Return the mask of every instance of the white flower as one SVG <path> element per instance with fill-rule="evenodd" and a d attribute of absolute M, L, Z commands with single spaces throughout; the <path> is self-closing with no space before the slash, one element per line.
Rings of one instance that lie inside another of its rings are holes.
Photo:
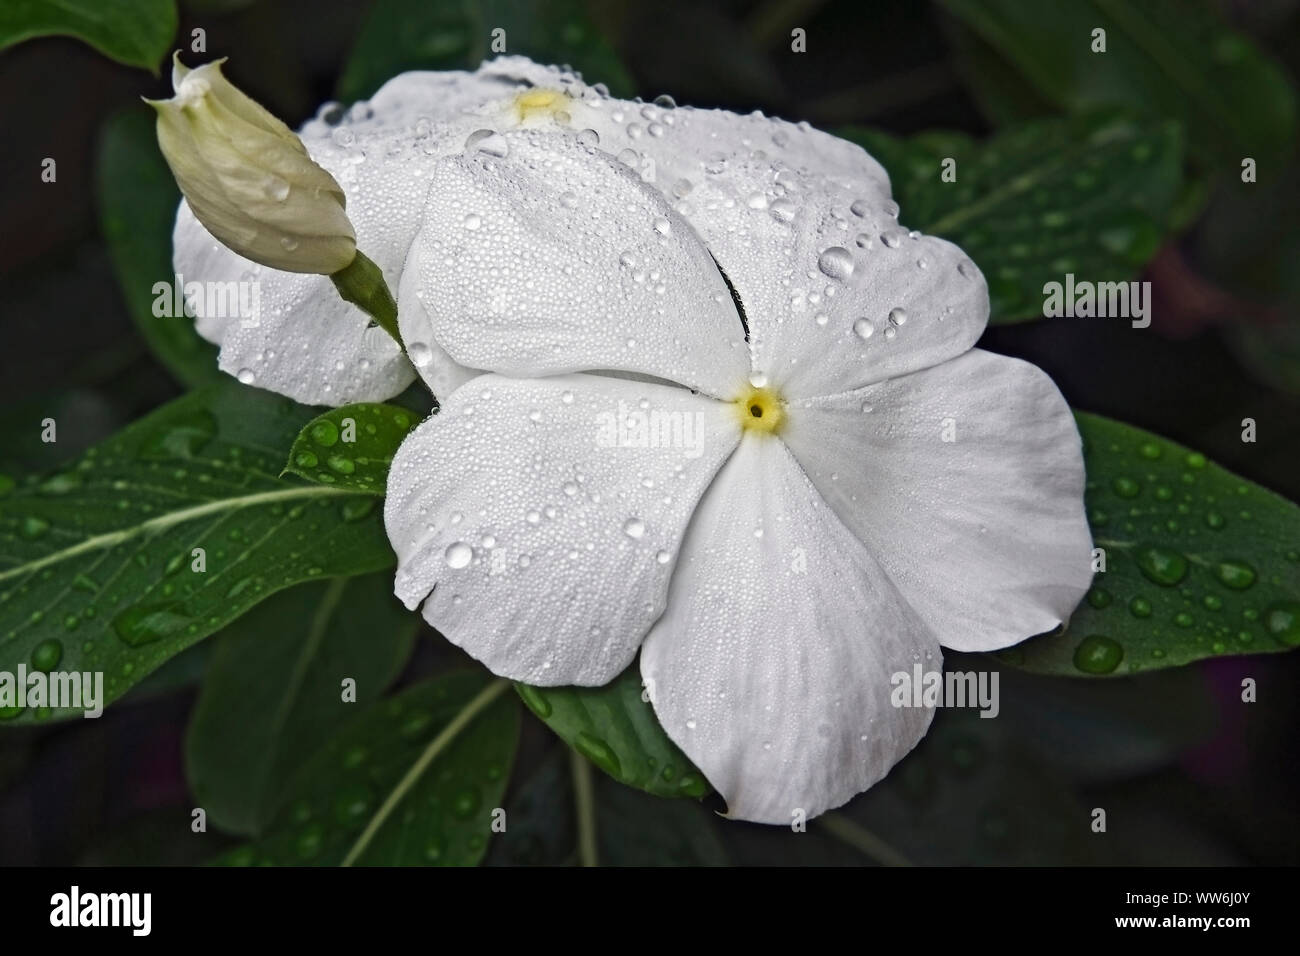
<path fill-rule="evenodd" d="M 925 734 L 931 711 L 890 706 L 892 674 L 940 667 L 940 645 L 966 651 L 1000 649 L 1064 622 L 1091 580 L 1080 443 L 1070 412 L 1050 380 L 1033 366 L 972 348 L 988 320 L 984 277 L 952 244 L 901 229 L 883 170 L 860 149 L 824 134 L 766 118 L 608 101 L 548 70 L 512 60 L 468 76 L 406 75 L 385 86 L 358 123 L 371 173 L 345 185 L 364 246 L 387 239 L 403 337 L 419 373 L 442 399 L 442 410 L 408 437 L 392 464 L 384 519 L 399 560 L 396 593 L 450 639 L 502 676 L 541 685 L 604 685 L 637 658 L 663 728 L 726 799 L 731 817 L 782 824 L 838 806 L 882 777 Z M 531 85 L 522 112 L 518 94 L 461 98 L 458 115 L 431 133 L 433 161 L 388 165 L 383 144 L 407 149 L 408 132 L 379 136 L 385 122 L 407 130 L 428 108 L 433 87 L 500 92 L 506 66 Z M 278 354 L 261 365 L 261 383 L 302 397 L 360 354 L 361 333 L 351 332 L 354 351 L 278 346 L 284 326 L 259 331 Z M 406 382 L 391 369 L 335 375 L 350 397 L 385 398 Z M 299 317 L 315 291 L 284 291 L 283 308 Z M 226 334 L 225 351 L 248 344 Z M 540 89 L 566 97 L 543 104 Z"/>
<path fill-rule="evenodd" d="M 398 301 L 410 349 L 433 343 L 460 366 L 488 370 L 445 397 L 441 411 L 410 435 L 393 462 L 384 517 L 399 560 L 397 595 L 497 674 L 536 684 L 604 684 L 640 655 L 641 668 L 662 726 L 726 799 L 731 816 L 777 824 L 839 805 L 883 776 L 924 734 L 931 712 L 890 706 L 891 675 L 940 667 L 939 645 L 970 651 L 1002 648 L 1064 622 L 1091 579 L 1080 444 L 1069 410 L 1050 380 L 1031 365 L 971 348 L 987 320 L 987 290 L 980 272 L 950 243 L 901 230 L 881 181 L 869 173 L 846 179 L 801 170 L 775 155 L 742 146 L 675 203 L 610 156 L 569 136 L 529 130 L 505 133 L 505 156 L 479 153 L 445 159 L 432 173 L 424 223 L 409 252 Z M 744 310 L 746 333 L 723 273 Z"/>
<path fill-rule="evenodd" d="M 148 102 L 157 110 L 157 141 L 191 209 L 210 232 L 242 255 L 278 270 L 329 275 L 346 267 L 356 256 L 355 234 L 344 210 L 345 197 L 332 176 L 311 160 L 301 141 L 279 120 L 231 84 L 221 73 L 222 59 L 188 70 L 176 55 L 173 62 L 173 99 Z"/>

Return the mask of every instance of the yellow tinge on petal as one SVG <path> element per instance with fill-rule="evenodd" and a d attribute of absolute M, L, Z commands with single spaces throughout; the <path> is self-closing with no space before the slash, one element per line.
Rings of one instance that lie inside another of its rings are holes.
<path fill-rule="evenodd" d="M 241 92 L 221 74 L 221 59 L 191 70 L 174 57 L 172 100 L 148 101 L 156 110 L 159 146 L 195 216 L 211 234 L 238 254 L 272 268 L 297 273 L 335 274 L 356 258 L 355 231 L 346 214 L 343 190 L 328 172 L 312 160 L 301 140 L 279 119 Z"/>
<path fill-rule="evenodd" d="M 733 401 L 733 408 L 743 429 L 760 434 L 778 434 L 786 419 L 785 403 L 777 392 L 767 387 L 756 387 L 750 386 Z"/>

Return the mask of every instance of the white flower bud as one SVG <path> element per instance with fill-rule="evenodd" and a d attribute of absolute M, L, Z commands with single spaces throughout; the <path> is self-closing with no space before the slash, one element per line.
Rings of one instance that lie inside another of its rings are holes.
<path fill-rule="evenodd" d="M 356 255 L 355 232 L 345 212 L 345 195 L 332 175 L 312 160 L 301 140 L 286 125 L 231 84 L 219 71 L 224 58 L 190 70 L 182 65 L 174 56 L 172 100 L 148 101 L 158 113 L 157 132 L 160 148 L 196 218 L 221 242 L 240 255 L 277 270 L 331 275 L 349 265 Z"/>

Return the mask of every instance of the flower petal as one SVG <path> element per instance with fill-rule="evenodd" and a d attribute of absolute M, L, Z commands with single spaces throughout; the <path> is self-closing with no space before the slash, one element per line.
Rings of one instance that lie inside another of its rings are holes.
<path fill-rule="evenodd" d="M 738 151 L 759 151 L 785 166 L 837 178 L 888 195 L 889 181 L 884 168 L 858 145 L 815 129 L 805 122 L 794 123 L 755 112 L 743 115 L 723 110 L 678 106 L 661 98 L 653 103 L 631 102 L 610 97 L 575 74 L 557 67 L 536 64 L 523 57 L 501 57 L 484 63 L 475 75 L 481 81 L 520 83 L 565 94 L 550 112 L 551 125 L 560 122 L 573 131 L 592 130 L 598 135 L 600 148 L 621 160 L 672 199 L 684 198 L 703 178 L 721 172 Z M 498 105 L 480 110 L 481 115 L 507 116 Z M 503 121 L 492 128 L 508 128 Z"/>
<path fill-rule="evenodd" d="M 744 385 L 748 370 L 741 323 L 722 277 L 700 240 L 664 199 L 609 156 L 571 136 L 523 129 L 498 136 L 501 146 L 444 159 L 431 174 L 423 227 L 411 247 L 399 303 L 403 337 L 414 354 L 435 342 L 460 364 L 521 377 L 591 370 L 619 370 L 648 375 L 726 397 Z"/>
<path fill-rule="evenodd" d="M 792 406 L 783 438 L 829 504 L 873 554 L 944 646 L 968 652 L 1003 648 L 1064 623 L 1090 583 L 1091 538 L 1083 507 L 1084 473 L 1079 435 L 1068 406 L 1048 376 L 1028 363 L 975 349 L 948 363 L 873 386 Z"/>
<path fill-rule="evenodd" d="M 412 609 L 422 602 L 424 619 L 499 675 L 543 685 L 607 683 L 629 664 L 647 629 L 663 609 L 672 562 L 698 499 L 738 440 L 739 426 L 730 408 L 675 387 L 584 374 L 523 381 L 485 374 L 448 396 L 440 411 L 409 436 L 394 457 L 384 519 L 399 561 L 395 593 Z M 646 423 L 629 431 L 629 419 Z"/>
<path fill-rule="evenodd" d="M 748 321 L 754 370 L 789 397 L 831 394 L 935 365 L 970 349 L 985 327 L 989 310 L 987 288 L 981 273 L 957 247 L 941 239 L 908 232 L 897 224 L 898 208 L 876 181 L 852 181 L 789 168 L 765 152 L 738 152 L 717 175 L 706 176 L 677 208 L 695 227 L 737 291 Z"/>
<path fill-rule="evenodd" d="M 810 817 L 842 804 L 878 780 L 923 737 L 932 715 L 929 709 L 891 706 L 891 676 L 923 661 L 928 670 L 940 668 L 937 642 L 868 553 L 825 504 L 780 440 L 748 435 L 723 468 L 693 517 L 670 589 L 667 609 L 645 640 L 640 665 L 657 716 L 667 732 L 726 799 L 731 817 L 788 826 L 799 809 Z"/>

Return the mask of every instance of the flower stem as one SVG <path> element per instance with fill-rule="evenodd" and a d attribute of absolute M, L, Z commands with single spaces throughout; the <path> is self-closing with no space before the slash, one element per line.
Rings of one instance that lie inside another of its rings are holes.
<path fill-rule="evenodd" d="M 842 842 L 856 849 L 884 866 L 896 866 L 903 867 L 912 866 L 911 862 L 873 833 L 840 813 L 828 812 L 821 815 L 817 821 L 825 831 Z"/>
<path fill-rule="evenodd" d="M 358 250 L 354 259 L 349 265 L 329 276 L 343 299 L 362 309 L 402 347 L 402 343 L 397 322 L 397 306 L 384 279 L 382 271 L 374 262 Z"/>
<path fill-rule="evenodd" d="M 425 772 L 433 761 L 479 713 L 501 695 L 510 685 L 508 681 L 498 678 L 490 683 L 461 710 L 432 740 L 392 791 L 355 842 L 340 865 L 344 867 L 352 866 L 362 855 L 392 812 Z"/>
<path fill-rule="evenodd" d="M 595 867 L 599 865 L 598 858 L 593 780 L 591 764 L 576 751 L 570 751 L 571 770 L 575 797 L 575 809 L 577 820 L 579 860 L 582 867 Z"/>

